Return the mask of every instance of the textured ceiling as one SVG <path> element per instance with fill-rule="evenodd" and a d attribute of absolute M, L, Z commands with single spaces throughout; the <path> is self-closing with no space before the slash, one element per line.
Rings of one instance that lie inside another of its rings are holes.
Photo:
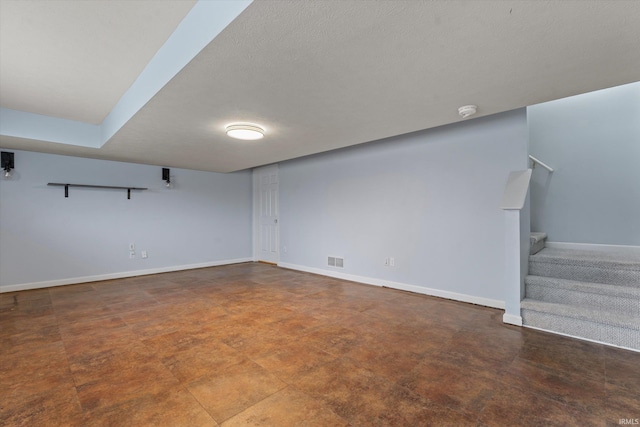
<path fill-rule="evenodd" d="M 385 1 L 369 2 L 345 0 L 338 2 L 310 1 L 254 1 L 120 129 L 100 150 L 0 135 L 0 143 L 3 147 L 222 172 L 230 172 L 460 121 L 456 108 L 466 104 L 478 104 L 477 117 L 640 80 L 640 2 L 632 1 Z M 236 120 L 261 123 L 267 130 L 264 140 L 241 142 L 226 137 L 223 125 Z M 32 95 L 34 105 L 45 104 L 47 96 L 16 80 L 6 82 L 17 95 L 24 90 Z M 85 103 L 101 96 L 89 94 L 76 105 L 71 99 L 63 109 L 81 112 Z M 38 50 L 56 49 L 54 45 L 42 41 Z M 113 36 L 107 29 L 104 37 Z"/>
<path fill-rule="evenodd" d="M 95 124 L 101 123 L 123 94 L 128 89 L 157 51 L 164 43 L 193 6 L 197 0 L 129 1 L 82 1 L 76 0 L 32 1 L 1 0 L 0 5 L 0 98 L 2 107 Z"/>

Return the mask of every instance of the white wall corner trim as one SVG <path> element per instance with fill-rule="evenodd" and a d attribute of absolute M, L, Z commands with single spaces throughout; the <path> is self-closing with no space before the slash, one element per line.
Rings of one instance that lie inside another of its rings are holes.
<path fill-rule="evenodd" d="M 503 323 L 505 323 L 518 326 L 523 326 L 522 317 L 506 313 L 503 316 Z"/>
<path fill-rule="evenodd" d="M 109 280 L 140 276 L 195 269 L 250 262 L 254 260 L 250 258 L 244 258 L 216 261 L 201 263 L 151 269 L 131 271 L 81 277 L 76 277 L 64 279 L 0 286 L 0 293 L 12 292 L 68 285 Z"/>
<path fill-rule="evenodd" d="M 294 264 L 279 262 L 278 267 L 301 271 L 326 276 L 374 286 L 386 287 L 401 290 L 463 302 L 501 309 L 505 309 L 505 303 L 504 301 L 457 293 L 448 291 L 424 287 L 363 276 L 354 275 L 336 271 L 309 267 Z"/>

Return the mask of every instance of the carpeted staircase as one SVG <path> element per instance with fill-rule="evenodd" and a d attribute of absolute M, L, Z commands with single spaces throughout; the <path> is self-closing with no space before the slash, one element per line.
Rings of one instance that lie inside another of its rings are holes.
<path fill-rule="evenodd" d="M 535 242 L 532 235 L 532 245 L 537 245 L 538 253 L 533 250 L 529 260 L 529 275 L 525 280 L 525 298 L 521 303 L 521 313 L 524 325 L 573 336 L 615 345 L 640 351 L 640 255 L 599 251 L 549 248 L 544 248 L 544 237 L 539 237 Z"/>
<path fill-rule="evenodd" d="M 544 249 L 547 235 L 546 233 L 538 232 L 531 232 L 530 237 L 530 254 L 533 255 Z"/>

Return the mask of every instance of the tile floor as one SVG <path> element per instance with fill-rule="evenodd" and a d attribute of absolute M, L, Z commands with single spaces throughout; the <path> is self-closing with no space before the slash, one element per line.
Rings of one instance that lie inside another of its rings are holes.
<path fill-rule="evenodd" d="M 0 294 L 0 425 L 55 426 L 450 426 L 597 426 L 631 424 L 640 418 L 640 354 L 502 324 L 500 310 L 352 283 L 256 263 L 250 263 L 14 293 Z"/>

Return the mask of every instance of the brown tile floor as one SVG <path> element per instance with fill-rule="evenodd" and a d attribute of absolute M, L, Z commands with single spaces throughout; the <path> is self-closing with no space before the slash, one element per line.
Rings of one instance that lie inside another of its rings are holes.
<path fill-rule="evenodd" d="M 252 263 L 0 295 L 0 425 L 63 426 L 379 426 L 474 425 L 480 426 L 573 425 L 619 425 L 621 419 L 632 421 L 640 418 L 640 354 L 502 324 L 502 311 L 281 269 L 268 265 Z"/>

